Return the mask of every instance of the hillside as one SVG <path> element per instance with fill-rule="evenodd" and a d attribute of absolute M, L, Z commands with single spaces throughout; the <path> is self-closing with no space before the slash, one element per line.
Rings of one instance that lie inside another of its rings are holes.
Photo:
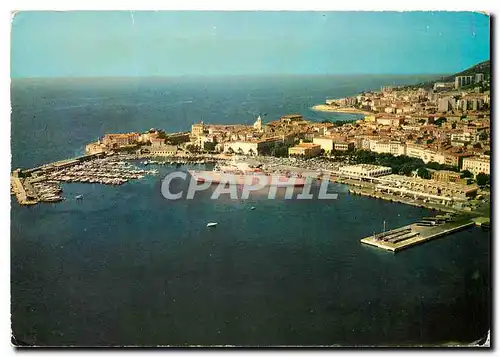
<path fill-rule="evenodd" d="M 440 80 L 440 81 L 444 81 L 449 82 L 454 80 L 455 76 L 463 76 L 474 75 L 477 73 L 484 73 L 486 78 L 489 78 L 491 73 L 491 69 L 490 60 L 489 60 L 482 62 L 471 67 L 463 71 L 450 76 L 445 77 Z"/>
<path fill-rule="evenodd" d="M 491 67 L 490 60 L 482 62 L 455 74 L 442 77 L 435 80 L 421 83 L 415 85 L 407 86 L 407 88 L 416 88 L 421 87 L 428 88 L 432 88 L 435 82 L 452 82 L 456 76 L 467 75 L 473 75 L 477 73 L 484 73 L 486 79 L 489 79 L 491 75 Z"/>

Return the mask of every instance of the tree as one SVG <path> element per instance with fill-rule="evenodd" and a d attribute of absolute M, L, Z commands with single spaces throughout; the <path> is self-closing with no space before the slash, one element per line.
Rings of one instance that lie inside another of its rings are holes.
<path fill-rule="evenodd" d="M 216 142 L 205 142 L 204 145 L 204 150 L 208 151 L 211 152 L 209 151 L 214 151 L 217 144 Z"/>
<path fill-rule="evenodd" d="M 189 143 L 186 147 L 187 150 L 192 153 L 198 153 L 200 150 L 198 146 L 196 145 L 190 144 Z"/>
<path fill-rule="evenodd" d="M 476 181 L 479 186 L 483 186 L 490 183 L 490 176 L 486 174 L 481 172 L 476 177 Z"/>
<path fill-rule="evenodd" d="M 468 170 L 465 170 L 461 171 L 461 177 L 464 178 L 472 178 L 473 176 L 473 174 Z"/>
<path fill-rule="evenodd" d="M 429 171 L 425 168 L 422 167 L 417 170 L 417 175 L 422 178 L 425 179 L 430 179 L 431 177 L 431 175 Z"/>
<path fill-rule="evenodd" d="M 440 170 L 441 168 L 441 164 L 432 161 L 426 164 L 426 166 L 427 168 L 435 170 Z"/>
<path fill-rule="evenodd" d="M 479 140 L 484 141 L 488 140 L 489 136 L 487 132 L 486 131 L 482 131 L 479 135 Z"/>
<path fill-rule="evenodd" d="M 402 165 L 399 171 L 400 174 L 408 176 L 409 175 L 412 173 L 413 169 L 411 165 L 407 163 Z"/>
<path fill-rule="evenodd" d="M 452 129 L 456 129 L 457 124 L 456 123 L 452 123 L 451 127 Z"/>
<path fill-rule="evenodd" d="M 438 125 L 436 126 L 440 126 L 444 123 L 442 122 L 446 122 L 448 120 L 444 117 L 442 117 L 438 118 L 437 120 L 435 120 L 434 124 Z"/>
<path fill-rule="evenodd" d="M 164 139 L 166 138 L 166 134 L 164 130 L 159 130 L 158 133 L 158 138 Z"/>

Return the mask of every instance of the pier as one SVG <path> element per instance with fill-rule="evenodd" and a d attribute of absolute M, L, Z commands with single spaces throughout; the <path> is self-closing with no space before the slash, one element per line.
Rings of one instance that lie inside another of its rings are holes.
<path fill-rule="evenodd" d="M 380 248 L 389 251 L 396 252 L 416 245 L 421 244 L 440 237 L 474 226 L 474 222 L 470 220 L 462 220 L 442 223 L 436 221 L 430 221 L 411 224 L 400 228 L 377 234 L 361 239 L 361 243 Z"/>

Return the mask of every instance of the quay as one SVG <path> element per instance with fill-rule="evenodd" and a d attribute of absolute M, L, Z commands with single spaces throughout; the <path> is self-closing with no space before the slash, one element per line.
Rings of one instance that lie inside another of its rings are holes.
<path fill-rule="evenodd" d="M 452 207 L 413 198 L 399 196 L 388 194 L 381 192 L 370 191 L 366 189 L 364 191 L 361 187 L 359 188 L 353 188 L 351 183 L 349 183 L 349 193 L 368 197 L 386 200 L 392 202 L 405 204 L 428 209 L 451 213 L 454 213 L 458 211 Z M 339 183 L 345 183 L 344 181 Z"/>
<path fill-rule="evenodd" d="M 420 244 L 424 243 L 437 238 L 474 226 L 474 222 L 470 220 L 461 220 L 459 221 L 447 222 L 442 224 L 430 225 L 424 225 L 420 223 L 411 224 L 400 228 L 377 234 L 361 239 L 361 243 L 390 251 L 395 252 Z"/>

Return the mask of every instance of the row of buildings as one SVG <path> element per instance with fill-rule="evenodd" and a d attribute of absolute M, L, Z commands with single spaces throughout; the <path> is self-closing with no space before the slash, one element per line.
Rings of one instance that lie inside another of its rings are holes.
<path fill-rule="evenodd" d="M 337 174 L 347 178 L 374 182 L 374 190 L 413 198 L 420 198 L 444 204 L 447 204 L 459 201 L 465 201 L 476 196 L 478 191 L 478 186 L 474 184 L 470 185 L 460 178 L 460 174 L 455 172 L 447 171 L 435 171 L 431 180 L 415 177 L 411 177 L 393 174 L 391 168 L 382 166 L 362 164 L 350 165 L 340 167 Z"/>

